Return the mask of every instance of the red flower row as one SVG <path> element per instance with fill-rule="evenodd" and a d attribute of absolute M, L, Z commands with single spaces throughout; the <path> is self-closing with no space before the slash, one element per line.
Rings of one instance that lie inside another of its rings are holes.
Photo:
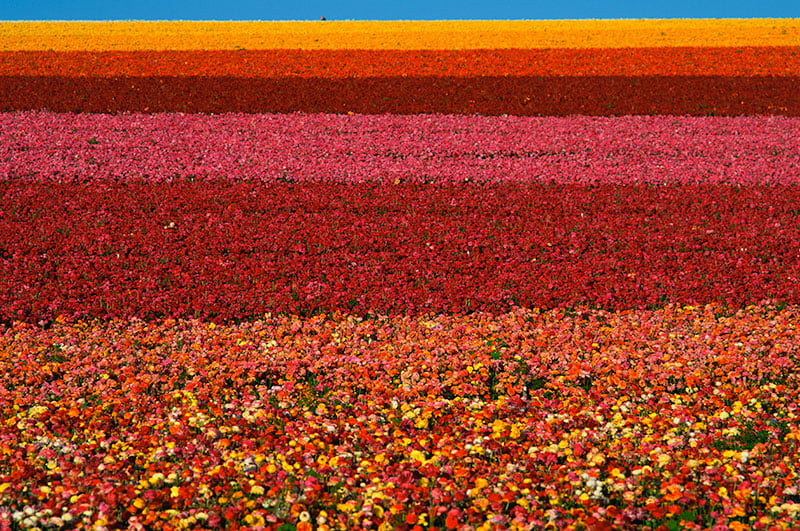
<path fill-rule="evenodd" d="M 227 77 L 96 77 L 29 76 L 0 76 L 0 111 L 43 109 L 61 112 L 118 112 L 122 111 L 239 112 L 311 112 L 379 114 L 388 113 L 401 114 L 442 113 L 446 114 L 589 115 L 663 114 L 672 115 L 733 115 L 752 114 L 800 116 L 800 103 L 796 88 L 800 82 L 796 76 L 767 77 L 683 76 L 640 76 L 518 77 L 506 76 L 456 77 L 382 77 L 331 79 L 319 78 L 288 78 L 270 79 Z"/>
<path fill-rule="evenodd" d="M 668 302 L 693 303 L 720 302 L 735 306 L 767 299 L 800 303 L 800 210 L 800 190 L 796 187 L 662 186 L 576 186 L 513 184 L 490 186 L 371 185 L 206 183 L 109 185 L 100 183 L 89 186 L 5 182 L 0 189 L 0 320 L 50 320 L 57 316 L 203 316 L 224 319 L 260 315 L 269 311 L 308 313 L 338 309 L 363 313 L 469 312 L 480 308 L 495 311 L 518 305 L 528 307 L 567 307 L 585 304 L 609 308 L 660 306 Z"/>

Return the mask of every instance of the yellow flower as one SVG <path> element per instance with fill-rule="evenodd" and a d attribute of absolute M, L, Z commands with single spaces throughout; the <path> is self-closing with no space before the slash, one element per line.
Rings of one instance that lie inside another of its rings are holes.
<path fill-rule="evenodd" d="M 252 513 L 247 515 L 244 519 L 247 524 L 253 526 L 264 526 L 265 521 L 263 517 L 258 513 Z"/>
<path fill-rule="evenodd" d="M 345 503 L 341 503 L 337 505 L 337 510 L 347 513 L 353 512 L 355 508 L 353 501 L 349 501 Z"/>
<path fill-rule="evenodd" d="M 410 454 L 410 458 L 416 461 L 425 463 L 426 459 L 426 458 L 424 454 L 418 450 L 413 450 Z"/>

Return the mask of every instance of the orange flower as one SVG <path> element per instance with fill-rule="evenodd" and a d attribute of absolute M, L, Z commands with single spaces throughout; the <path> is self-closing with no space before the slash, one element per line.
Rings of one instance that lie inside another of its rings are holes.
<path fill-rule="evenodd" d="M 667 487 L 668 493 L 664 497 L 665 500 L 672 502 L 676 501 L 681 498 L 683 494 L 683 490 L 681 486 L 672 484 Z"/>

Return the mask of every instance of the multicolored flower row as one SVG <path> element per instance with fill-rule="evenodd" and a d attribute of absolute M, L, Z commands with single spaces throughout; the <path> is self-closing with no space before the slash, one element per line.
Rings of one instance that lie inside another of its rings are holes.
<path fill-rule="evenodd" d="M 499 315 L 358 318 L 337 313 L 311 318 L 268 315 L 252 322 L 226 326 L 197 321 L 56 321 L 49 329 L 17 323 L 0 334 L 0 526 L 21 528 L 254 529 L 288 523 L 299 529 L 532 529 L 680 527 L 684 529 L 791 529 L 800 525 L 799 364 L 796 346 L 799 307 L 750 306 L 732 313 L 719 306 L 685 307 L 670 305 L 661 310 L 612 313 L 582 309 L 572 313 L 518 309 Z"/>
<path fill-rule="evenodd" d="M 170 114 L 96 115 L 23 112 L 0 114 L 0 179 L 48 182 L 86 182 L 217 180 L 227 181 L 360 183 L 429 182 L 437 184 L 510 182 L 576 184 L 604 183 L 635 184 L 678 184 L 785 185 L 800 184 L 800 118 L 754 116 L 701 118 L 660 116 L 539 118 L 463 116 L 287 115 L 227 115 L 215 116 Z"/>

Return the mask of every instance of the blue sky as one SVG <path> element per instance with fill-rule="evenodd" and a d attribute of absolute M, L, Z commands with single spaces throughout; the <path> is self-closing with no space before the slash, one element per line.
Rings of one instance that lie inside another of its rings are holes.
<path fill-rule="evenodd" d="M 196 0 L 0 0 L 0 20 L 273 20 L 318 20 L 322 15 L 331 20 L 353 19 L 366 20 L 493 19 L 587 19 L 610 18 L 699 18 L 800 17 L 800 0 L 689 0 L 657 1 L 628 0 L 606 1 L 574 0 L 454 0 L 450 1 L 410 0 Z"/>

